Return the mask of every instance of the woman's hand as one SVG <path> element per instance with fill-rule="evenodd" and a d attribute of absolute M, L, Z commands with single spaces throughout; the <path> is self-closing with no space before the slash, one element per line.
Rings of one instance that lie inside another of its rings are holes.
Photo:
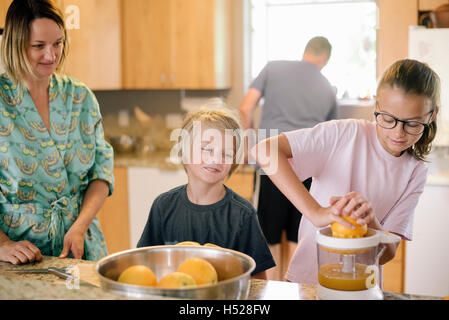
<path fill-rule="evenodd" d="M 84 240 L 88 229 L 90 225 L 106 199 L 109 192 L 109 187 L 108 183 L 102 180 L 93 180 L 89 185 L 85 193 L 84 198 L 78 218 L 76 220 L 64 237 L 63 249 L 59 257 L 60 258 L 65 258 L 71 252 L 74 259 L 81 259 L 84 253 Z"/>
<path fill-rule="evenodd" d="M 84 228 L 78 227 L 75 222 L 65 235 L 64 238 L 63 248 L 59 258 L 66 258 L 71 251 L 73 258 L 77 259 L 81 259 L 84 253 L 84 240 L 86 232 Z"/>
<path fill-rule="evenodd" d="M 348 216 L 352 219 L 356 220 L 357 224 L 361 225 L 368 224 L 374 219 L 374 213 L 370 202 L 363 197 L 362 195 L 355 192 L 350 192 L 345 195 L 341 197 L 331 197 L 330 201 L 332 213 L 336 215 L 341 215 Z"/>
<path fill-rule="evenodd" d="M 0 243 L 0 261 L 9 262 L 15 265 L 27 263 L 37 261 L 41 261 L 43 258 L 43 256 L 38 248 L 33 244 L 27 240 L 20 241 L 16 242 L 11 240 L 7 240 Z"/>

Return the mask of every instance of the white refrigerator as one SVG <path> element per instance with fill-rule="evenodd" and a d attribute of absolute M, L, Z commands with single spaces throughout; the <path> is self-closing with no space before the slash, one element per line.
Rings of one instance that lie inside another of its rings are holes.
<path fill-rule="evenodd" d="M 440 76 L 441 82 L 441 104 L 438 122 L 438 130 L 434 145 L 441 146 L 449 146 L 449 28 L 442 28 L 428 29 L 422 26 L 409 26 L 409 58 L 415 59 L 426 63 Z"/>
<path fill-rule="evenodd" d="M 413 234 L 413 240 L 406 242 L 405 265 L 405 286 L 404 290 L 406 293 L 427 295 L 441 297 L 449 295 L 449 233 L 447 229 L 449 225 L 449 82 L 449 28 L 433 29 L 427 29 L 423 27 L 409 27 L 409 57 L 427 63 L 441 78 L 441 104 L 438 122 L 438 133 L 433 145 L 440 148 L 434 148 L 432 162 L 429 166 L 429 173 L 425 187 L 414 213 Z"/>

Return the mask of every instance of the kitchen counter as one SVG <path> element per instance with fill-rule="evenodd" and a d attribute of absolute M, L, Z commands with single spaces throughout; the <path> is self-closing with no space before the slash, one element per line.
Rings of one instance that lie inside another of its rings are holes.
<path fill-rule="evenodd" d="M 13 265 L 9 263 L 0 262 L 0 299 L 59 300 L 126 300 L 127 298 L 122 296 L 106 292 L 100 288 L 99 280 L 95 272 L 95 262 L 76 259 L 51 257 L 46 256 L 41 262 L 23 265 Z M 316 286 L 314 285 L 292 283 L 288 282 L 252 279 L 248 300 L 316 300 Z M 26 274 L 7 271 L 12 269 L 17 270 L 29 268 L 47 268 L 51 266 L 60 268 L 72 266 L 76 266 L 79 271 L 80 279 L 79 288 L 73 288 L 73 283 L 59 278 L 57 276 L 49 274 Z M 408 300 L 412 299 L 427 300 L 439 300 L 442 298 L 434 297 L 413 295 L 384 292 L 385 300 Z"/>
<path fill-rule="evenodd" d="M 146 167 L 155 168 L 163 170 L 182 170 L 183 166 L 180 164 L 176 164 L 170 161 L 170 151 L 166 150 L 158 150 L 145 154 L 121 153 L 115 153 L 114 158 L 114 166 L 119 167 Z"/>
<path fill-rule="evenodd" d="M 449 173 L 445 173 L 441 172 L 439 173 L 432 173 L 427 176 L 426 184 L 428 185 L 437 186 L 449 186 Z"/>

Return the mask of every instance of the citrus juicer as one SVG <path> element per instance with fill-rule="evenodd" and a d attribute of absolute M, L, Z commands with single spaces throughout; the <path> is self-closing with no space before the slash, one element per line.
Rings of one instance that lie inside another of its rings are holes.
<path fill-rule="evenodd" d="M 316 235 L 317 245 L 318 269 L 318 282 L 317 295 L 319 299 L 330 300 L 379 300 L 383 299 L 383 294 L 379 284 L 379 259 L 386 248 L 385 244 L 400 242 L 400 237 L 389 232 L 379 231 L 369 228 L 364 236 L 359 238 L 339 238 L 332 236 L 331 226 L 317 231 Z"/>

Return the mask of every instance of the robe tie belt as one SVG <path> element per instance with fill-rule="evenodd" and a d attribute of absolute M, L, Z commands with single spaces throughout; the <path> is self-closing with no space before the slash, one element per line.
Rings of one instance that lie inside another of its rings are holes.
<path fill-rule="evenodd" d="M 13 204 L 2 204 L 0 209 L 4 215 L 2 223 L 9 229 L 23 229 L 21 235 L 17 235 L 18 238 L 27 239 L 30 232 L 35 233 L 34 237 L 40 234 L 40 242 L 46 242 L 54 256 L 61 254 L 55 251 L 62 251 L 64 238 L 65 234 L 76 219 L 78 211 L 77 197 L 63 196 L 44 206 L 37 203 Z"/>
<path fill-rule="evenodd" d="M 67 226 L 71 226 L 76 219 L 73 214 L 74 209 L 73 205 L 74 203 L 68 196 L 64 196 L 56 200 L 51 203 L 51 209 L 50 222 L 48 232 L 48 240 L 50 240 L 52 244 L 52 250 L 62 250 L 63 246 L 64 238 L 65 234 L 68 230 Z M 72 223 L 66 223 L 65 220 L 70 219 Z M 58 256 L 61 253 L 56 253 Z"/>

